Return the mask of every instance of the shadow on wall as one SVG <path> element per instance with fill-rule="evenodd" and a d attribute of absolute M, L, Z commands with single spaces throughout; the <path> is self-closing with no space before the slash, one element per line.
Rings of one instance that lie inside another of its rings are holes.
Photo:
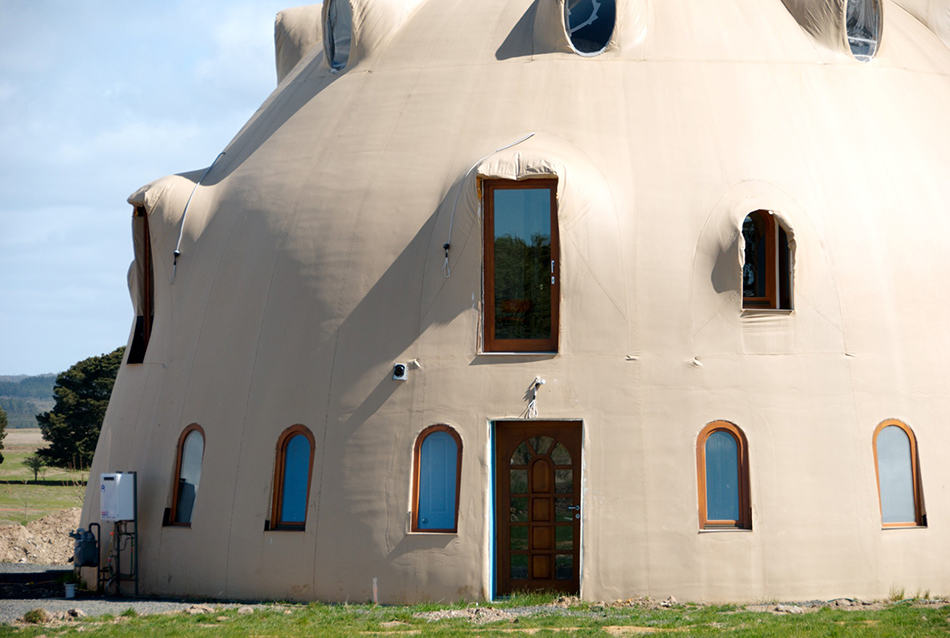
<path fill-rule="evenodd" d="M 536 18 L 538 0 L 536 0 L 519 20 L 505 40 L 497 50 L 495 56 L 497 60 L 505 60 L 514 58 L 530 56 L 536 53 L 544 53 L 534 51 L 534 26 Z"/>
<path fill-rule="evenodd" d="M 740 284 L 738 277 L 740 271 L 737 257 L 738 253 L 738 233 L 736 233 L 731 243 L 717 255 L 714 266 L 711 272 L 711 283 L 716 293 L 720 293 L 739 290 Z"/>

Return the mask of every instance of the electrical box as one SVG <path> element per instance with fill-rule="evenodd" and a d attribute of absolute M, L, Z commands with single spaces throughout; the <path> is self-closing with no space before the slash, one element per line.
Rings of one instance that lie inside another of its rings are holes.
<path fill-rule="evenodd" d="M 99 493 L 100 497 L 100 520 L 108 521 L 135 520 L 135 473 L 105 473 L 100 475 Z"/>

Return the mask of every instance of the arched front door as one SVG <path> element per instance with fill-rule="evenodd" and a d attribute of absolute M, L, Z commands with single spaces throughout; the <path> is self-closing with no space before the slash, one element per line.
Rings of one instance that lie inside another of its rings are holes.
<path fill-rule="evenodd" d="M 579 591 L 581 428 L 580 422 L 497 422 L 495 460 L 496 500 L 496 559 L 497 593 L 503 595 L 522 590 L 559 591 L 576 595 Z"/>

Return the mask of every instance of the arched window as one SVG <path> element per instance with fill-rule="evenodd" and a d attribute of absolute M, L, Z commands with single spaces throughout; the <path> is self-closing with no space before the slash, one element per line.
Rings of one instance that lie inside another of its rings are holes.
<path fill-rule="evenodd" d="M 564 0 L 564 22 L 571 44 L 579 54 L 592 55 L 601 52 L 607 47 L 614 30 L 616 19 L 616 0 Z"/>
<path fill-rule="evenodd" d="M 558 321 L 560 290 L 560 274 L 556 191 L 557 179 L 540 178 L 519 181 L 503 180 L 489 180 L 484 183 L 484 349 L 488 352 L 556 352 L 558 348 Z"/>
<path fill-rule="evenodd" d="M 195 502 L 200 481 L 205 440 L 203 430 L 198 424 L 191 424 L 184 429 L 178 441 L 175 474 L 176 479 L 173 491 L 173 497 L 169 520 L 172 525 L 190 526 Z"/>
<path fill-rule="evenodd" d="M 304 530 L 309 499 L 309 492 L 312 474 L 313 456 L 315 445 L 312 433 L 303 425 L 295 425 L 284 431 L 278 440 L 270 529 Z"/>
<path fill-rule="evenodd" d="M 899 420 L 885 420 L 875 429 L 873 442 L 876 472 L 883 527 L 903 527 L 926 526 L 926 515 L 924 511 L 916 439 L 911 429 Z"/>
<path fill-rule="evenodd" d="M 144 207 L 136 206 L 133 213 L 133 243 L 135 259 L 130 274 L 130 279 L 136 315 L 132 341 L 128 349 L 127 364 L 139 364 L 143 362 L 150 337 L 154 316 L 154 281 L 150 234 L 147 212 Z"/>
<path fill-rule="evenodd" d="M 351 47 L 353 22 L 352 9 L 349 0 L 327 0 L 326 17 L 324 30 L 325 42 L 325 53 L 328 62 L 332 70 L 341 70 L 347 65 Z"/>
<path fill-rule="evenodd" d="M 771 212 L 764 210 L 757 210 L 746 216 L 741 229 L 745 245 L 742 272 L 742 308 L 747 309 L 761 308 L 768 309 L 792 309 L 791 288 L 791 263 L 788 236 L 786 231 Z"/>
<path fill-rule="evenodd" d="M 458 508 L 462 457 L 462 443 L 457 433 L 447 425 L 434 425 L 424 430 L 417 438 L 414 453 L 412 531 L 453 532 L 457 531 Z"/>
<path fill-rule="evenodd" d="M 853 56 L 860 61 L 866 62 L 871 60 L 877 52 L 881 35 L 882 17 L 880 0 L 848 0 L 846 5 L 845 20 L 848 43 Z"/>
<path fill-rule="evenodd" d="M 701 431 L 697 440 L 697 463 L 700 528 L 705 529 L 728 528 L 751 529 L 751 510 L 749 494 L 749 477 L 747 444 L 743 432 L 735 425 L 726 421 L 713 421 Z"/>

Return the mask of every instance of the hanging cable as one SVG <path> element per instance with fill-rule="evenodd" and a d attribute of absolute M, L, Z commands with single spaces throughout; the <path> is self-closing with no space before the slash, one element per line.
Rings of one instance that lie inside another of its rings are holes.
<path fill-rule="evenodd" d="M 221 151 L 215 159 L 196 182 L 190 195 L 184 207 L 181 218 L 179 233 L 176 246 L 173 252 L 173 270 L 171 282 L 174 282 L 177 270 L 177 264 L 178 258 L 181 254 L 180 248 L 182 240 L 185 221 L 188 209 L 198 187 L 201 183 L 214 167 L 221 157 L 225 155 L 225 151 Z"/>
<path fill-rule="evenodd" d="M 496 149 L 490 153 L 477 160 L 465 173 L 456 193 L 450 217 L 450 221 L 447 240 L 443 246 L 444 253 L 443 272 L 444 278 L 448 279 L 451 275 L 451 271 L 449 257 L 454 226 L 454 221 L 461 192 L 464 187 L 465 181 L 470 173 L 484 161 L 494 154 L 511 148 L 526 141 L 535 135 L 534 131 L 509 144 Z"/>

